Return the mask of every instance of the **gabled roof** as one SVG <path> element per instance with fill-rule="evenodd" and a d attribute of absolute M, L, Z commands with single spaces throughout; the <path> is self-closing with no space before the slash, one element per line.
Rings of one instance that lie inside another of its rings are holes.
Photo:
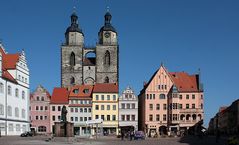
<path fill-rule="evenodd" d="M 118 93 L 119 92 L 118 89 L 118 84 L 112 83 L 103 83 L 101 84 L 95 84 L 93 91 L 93 93 Z"/>
<path fill-rule="evenodd" d="M 69 91 L 65 88 L 54 88 L 51 99 L 50 103 L 53 104 L 68 104 L 68 99 Z"/>
<path fill-rule="evenodd" d="M 89 85 L 76 85 L 78 86 L 73 86 L 70 91 L 69 96 L 69 97 L 78 98 L 91 98 L 91 95 L 93 90 L 93 86 Z"/>
<path fill-rule="evenodd" d="M 198 88 L 197 77 L 196 75 L 189 75 L 188 73 L 184 72 L 170 72 L 169 75 L 170 73 L 172 80 L 173 78 L 173 82 L 176 86 L 179 92 L 196 92 L 200 90 Z"/>

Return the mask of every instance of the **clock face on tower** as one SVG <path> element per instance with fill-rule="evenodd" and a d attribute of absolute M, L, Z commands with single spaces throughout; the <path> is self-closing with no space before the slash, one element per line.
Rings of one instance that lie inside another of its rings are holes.
<path fill-rule="evenodd" d="M 105 38 L 109 38 L 110 37 L 110 33 L 109 32 L 105 32 L 104 34 Z"/>

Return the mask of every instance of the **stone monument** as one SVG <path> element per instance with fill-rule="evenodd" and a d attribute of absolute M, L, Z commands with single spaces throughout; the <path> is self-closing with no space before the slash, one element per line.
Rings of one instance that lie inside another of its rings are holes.
<path fill-rule="evenodd" d="M 74 135 L 73 131 L 74 125 L 74 124 L 67 121 L 67 110 L 65 104 L 62 108 L 61 113 L 61 121 L 59 122 L 55 122 L 54 128 L 55 136 L 56 137 L 73 137 Z"/>

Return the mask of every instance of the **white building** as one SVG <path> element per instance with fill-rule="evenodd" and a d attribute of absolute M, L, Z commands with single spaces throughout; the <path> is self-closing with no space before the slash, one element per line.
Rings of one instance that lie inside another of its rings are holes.
<path fill-rule="evenodd" d="M 120 126 L 122 132 L 122 130 L 129 131 L 133 126 L 134 128 L 134 130 L 138 130 L 138 97 L 135 95 L 133 90 L 129 87 L 127 87 L 123 92 L 121 96 L 119 98 L 119 128 Z"/>
<path fill-rule="evenodd" d="M 20 53 L 12 54 L 8 54 L 0 43 L 0 131 L 1 135 L 19 135 L 23 132 L 29 130 L 29 98 L 30 93 L 29 86 L 29 71 L 26 60 L 24 50 Z"/>

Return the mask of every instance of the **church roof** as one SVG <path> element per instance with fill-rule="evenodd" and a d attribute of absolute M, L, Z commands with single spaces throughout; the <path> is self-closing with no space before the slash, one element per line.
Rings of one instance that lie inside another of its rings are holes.
<path fill-rule="evenodd" d="M 76 13 L 74 12 L 71 16 L 71 26 L 68 27 L 65 33 L 66 34 L 68 34 L 70 32 L 78 32 L 83 34 L 81 29 L 79 27 L 78 21 L 78 17 Z"/>

